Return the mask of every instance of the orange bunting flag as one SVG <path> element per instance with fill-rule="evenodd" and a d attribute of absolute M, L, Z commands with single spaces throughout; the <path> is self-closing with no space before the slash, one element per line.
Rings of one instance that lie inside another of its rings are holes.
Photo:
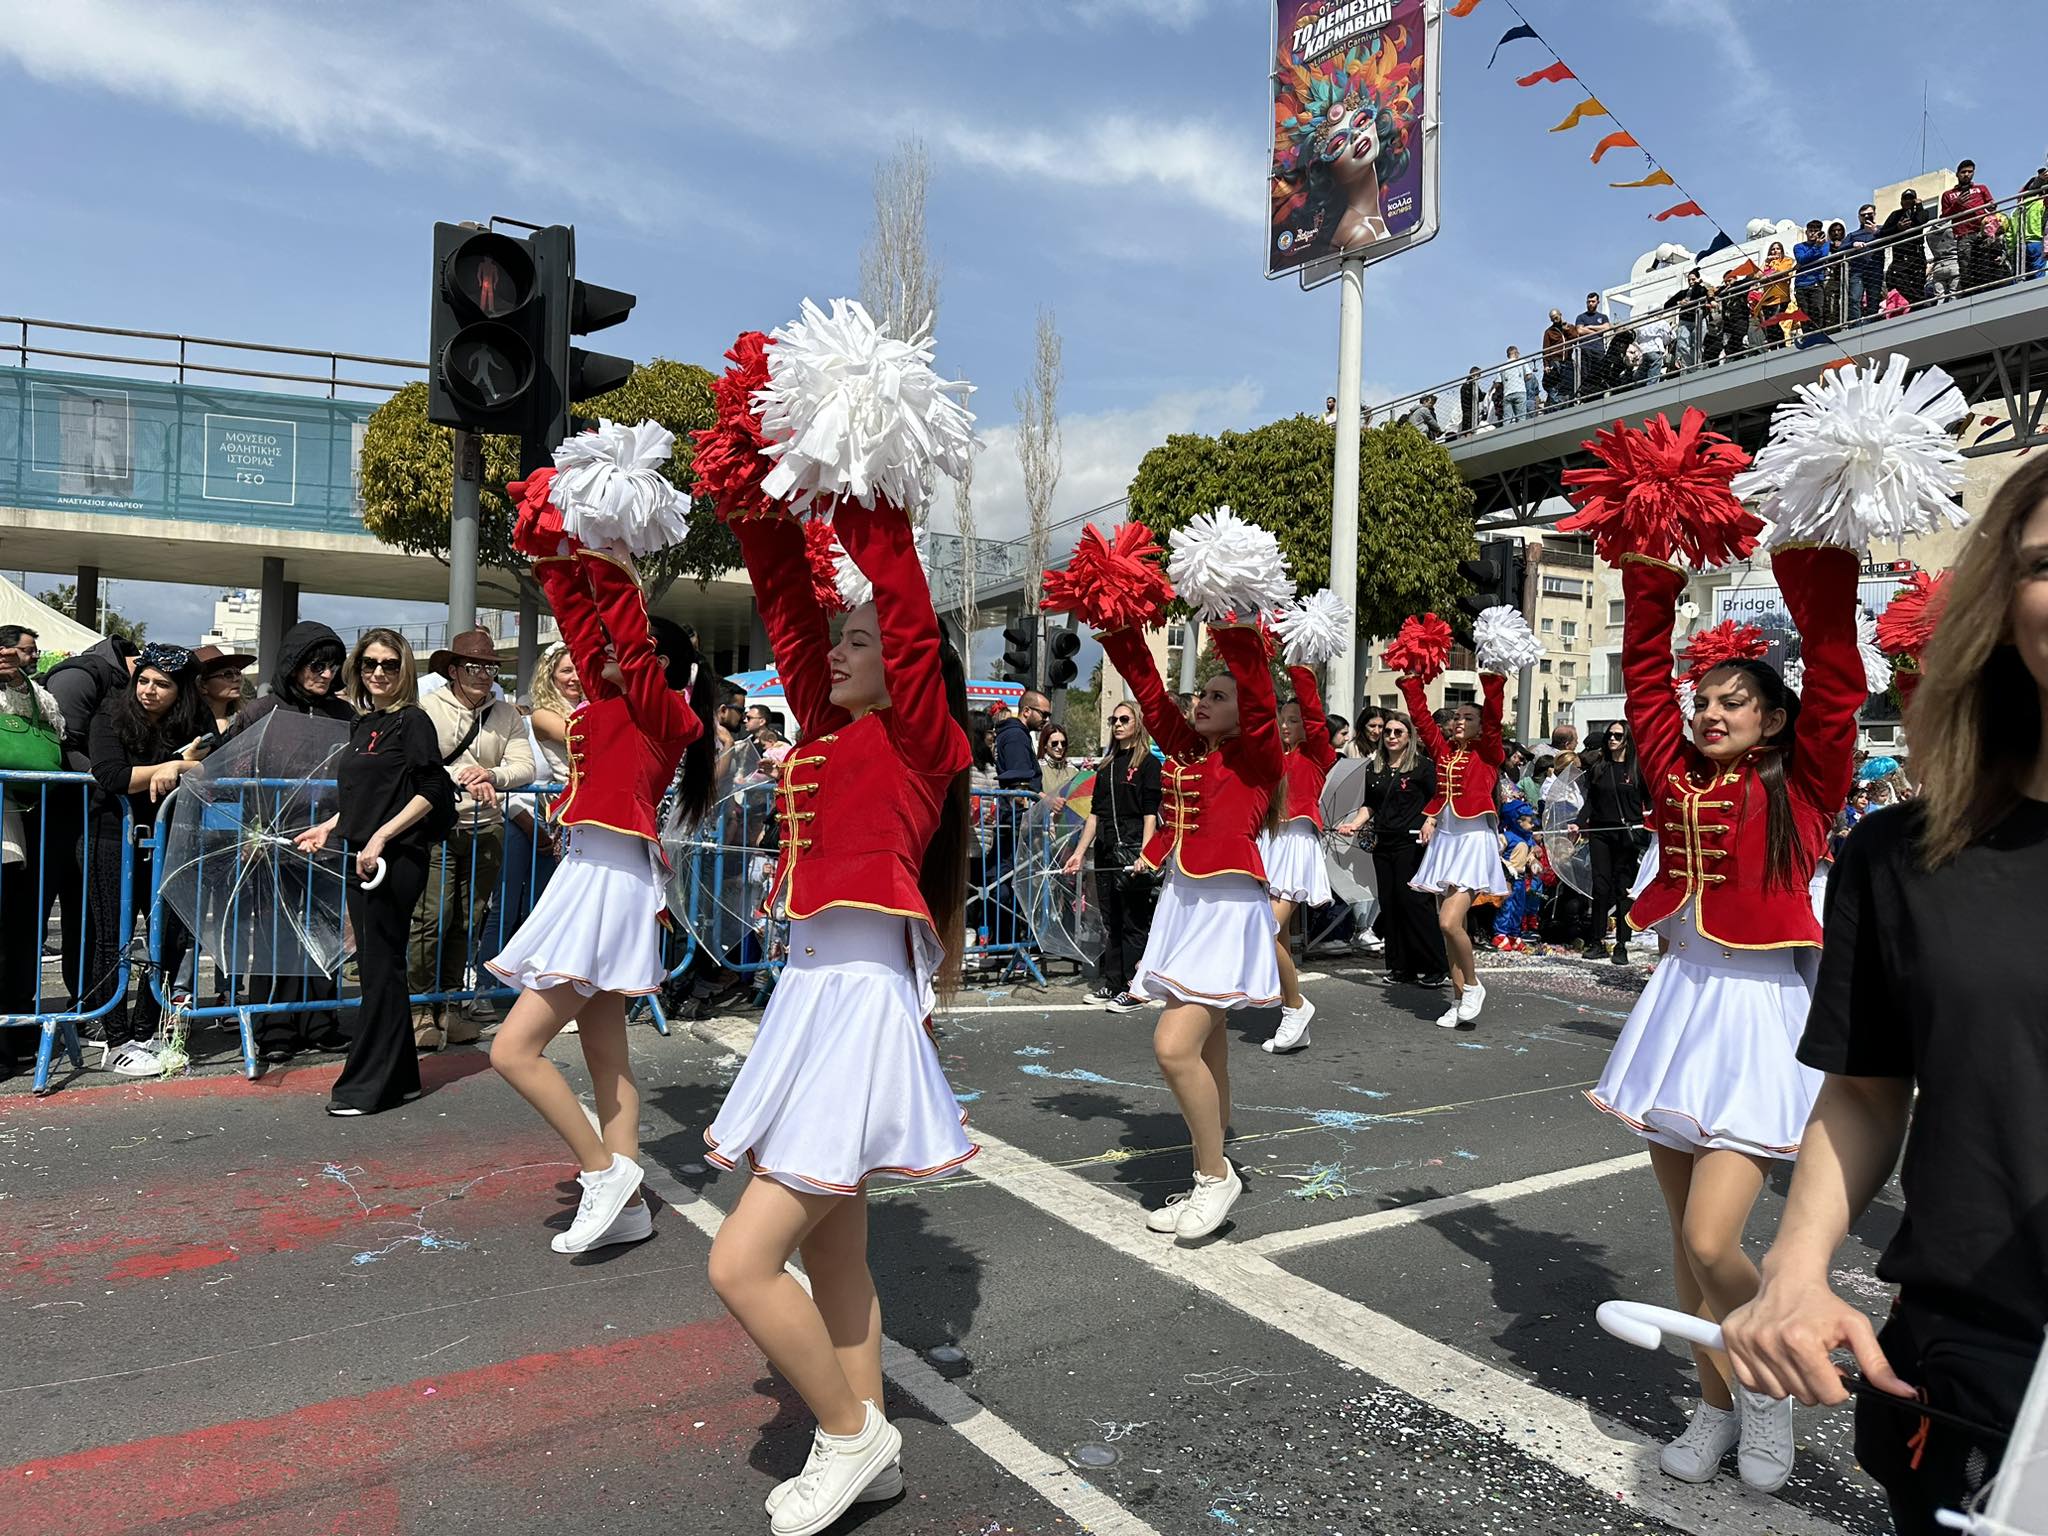
<path fill-rule="evenodd" d="M 1623 148 L 1640 148 L 1638 141 L 1625 130 L 1619 130 L 1601 139 L 1591 157 L 1591 162 L 1598 164 L 1609 150 Z"/>
<path fill-rule="evenodd" d="M 1706 217 L 1705 212 L 1696 201 L 1686 201 L 1651 216 L 1654 220 L 1660 222 L 1675 218 Z"/>
<path fill-rule="evenodd" d="M 1551 65 L 1525 76 L 1518 78 L 1517 85 L 1524 88 L 1542 82 L 1559 83 L 1575 78 L 1567 65 L 1560 60 Z"/>
<path fill-rule="evenodd" d="M 1635 181 L 1610 183 L 1610 188 L 1640 188 L 1658 186 L 1672 186 L 1677 184 L 1668 172 L 1658 167 L 1645 177 Z"/>
<path fill-rule="evenodd" d="M 1481 0 L 1457 0 L 1457 2 L 1449 8 L 1449 14 L 1454 17 L 1462 18 L 1469 15 L 1479 4 Z"/>
<path fill-rule="evenodd" d="M 1550 131 L 1555 132 L 1562 132 L 1573 128 L 1589 117 L 1604 116 L 1610 115 L 1605 107 L 1595 99 L 1589 98 L 1576 106 L 1567 117 Z"/>

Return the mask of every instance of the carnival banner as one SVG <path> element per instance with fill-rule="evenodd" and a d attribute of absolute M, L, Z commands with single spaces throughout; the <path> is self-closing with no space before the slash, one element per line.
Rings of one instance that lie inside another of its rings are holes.
<path fill-rule="evenodd" d="M 1310 263 L 1343 255 L 1384 256 L 1434 234 L 1435 127 L 1433 110 L 1439 66 L 1434 51 L 1440 32 L 1427 0 L 1275 0 L 1274 132 L 1269 187 L 1271 203 L 1267 264 L 1268 277 L 1295 272 Z"/>

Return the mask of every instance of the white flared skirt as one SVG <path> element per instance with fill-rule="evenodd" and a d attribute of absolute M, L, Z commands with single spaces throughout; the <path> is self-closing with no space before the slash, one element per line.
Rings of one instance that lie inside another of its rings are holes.
<path fill-rule="evenodd" d="M 1823 1075 L 1797 1061 L 1796 1050 L 1805 1026 L 1819 953 L 1816 949 L 1731 950 L 1700 936 L 1688 907 L 1658 926 L 1667 948 L 1631 1014 L 1589 1099 L 1648 1139 L 1681 1150 L 1722 1148 L 1776 1158 L 1794 1157 Z"/>
<path fill-rule="evenodd" d="M 748 1057 L 705 1137 L 712 1162 L 766 1176 L 807 1194 L 856 1195 L 868 1179 L 923 1180 L 953 1171 L 977 1153 L 927 1027 L 941 948 L 927 924 L 897 915 L 835 907 L 791 923 L 788 956 Z"/>
<path fill-rule="evenodd" d="M 1652 832 L 1648 846 L 1641 856 L 1637 873 L 1628 893 L 1631 901 L 1639 898 L 1657 877 L 1661 866 L 1661 851 L 1657 834 Z"/>
<path fill-rule="evenodd" d="M 1447 805 L 1439 815 L 1437 829 L 1424 851 L 1424 856 L 1410 887 L 1432 894 L 1441 894 L 1454 889 L 1507 896 L 1509 886 L 1501 859 L 1500 837 L 1493 815 L 1470 818 L 1460 817 Z"/>
<path fill-rule="evenodd" d="M 1809 882 L 1809 896 L 1816 921 L 1825 925 L 1825 898 L 1832 861 L 1821 860 Z"/>
<path fill-rule="evenodd" d="M 1267 891 L 1270 898 L 1314 906 L 1327 905 L 1333 898 L 1320 835 L 1314 824 L 1304 820 L 1288 820 L 1276 833 L 1260 832 L 1257 841 L 1267 876 Z"/>
<path fill-rule="evenodd" d="M 1186 1001 L 1223 1009 L 1277 1006 L 1281 999 L 1275 938 L 1278 930 L 1265 885 L 1245 874 L 1224 874 L 1200 879 L 1186 874 L 1176 860 L 1169 863 L 1144 952 L 1130 989 L 1137 996 L 1163 1002 Z"/>
<path fill-rule="evenodd" d="M 605 992 L 644 996 L 658 990 L 666 975 L 661 956 L 663 896 L 655 846 L 644 839 L 599 827 L 580 825 L 566 829 L 566 852 L 534 907 L 500 953 L 486 962 L 487 968 L 507 984 L 530 991 L 569 985 L 585 997 Z"/>

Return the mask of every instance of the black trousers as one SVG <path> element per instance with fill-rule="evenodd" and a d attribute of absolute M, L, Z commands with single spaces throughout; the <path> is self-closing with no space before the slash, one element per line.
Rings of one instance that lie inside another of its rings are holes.
<path fill-rule="evenodd" d="M 45 786 L 40 841 L 43 863 L 42 910 L 35 925 L 39 947 L 54 905 L 60 916 L 61 973 L 69 996 L 75 1000 L 83 996 L 82 974 L 89 931 L 87 873 L 84 862 L 84 840 L 90 784 L 66 783 Z M 35 860 L 38 841 L 32 837 L 28 845 L 30 861 Z"/>
<path fill-rule="evenodd" d="M 121 903 L 120 876 L 123 842 L 119 823 L 103 820 L 93 824 L 89 857 L 90 888 L 82 1012 L 92 1012 L 113 999 L 112 1006 L 98 1019 L 81 1026 L 84 1032 L 115 1045 L 155 1037 L 162 1015 L 147 959 L 137 958 L 130 962 L 125 992 L 118 988 L 121 966 L 136 932 L 135 917 L 149 913 L 152 885 L 151 853 L 145 846 L 134 848 L 128 904 Z M 161 968 L 165 978 L 175 978 L 190 944 L 189 932 L 167 903 L 162 910 Z M 136 955 L 145 954 L 149 931 L 145 926 Z"/>
<path fill-rule="evenodd" d="M 0 867 L 0 1013 L 21 1014 L 57 1011 L 59 999 L 47 998 L 39 1009 L 37 996 L 44 926 L 37 921 L 39 815 L 25 810 L 21 816 L 25 861 Z"/>
<path fill-rule="evenodd" d="M 1128 874 L 1120 863 L 1093 869 L 1097 900 L 1104 928 L 1104 947 L 1099 967 L 1099 982 L 1114 995 L 1127 992 L 1145 946 L 1157 900 L 1158 882 L 1148 876 Z"/>
<path fill-rule="evenodd" d="M 361 998 L 355 1036 L 331 1096 L 335 1103 L 369 1112 L 385 1110 L 420 1092 L 421 1082 L 412 1028 L 407 956 L 412 914 L 427 884 L 429 855 L 424 849 L 392 846 L 386 849 L 387 872 L 379 888 L 365 892 L 351 870 L 347 885 L 347 906 L 356 941 L 356 955 L 361 981 Z"/>
<path fill-rule="evenodd" d="M 1921 1388 L 1928 1404 L 1991 1429 L 2011 1430 L 2033 1371 L 2039 1340 L 2026 1341 L 1900 1299 L 1879 1337 L 1880 1346 L 1899 1376 Z M 1975 1436 L 1962 1428 L 1922 1417 L 1912 1402 L 1891 1403 L 1860 1395 L 1855 1400 L 1855 1453 L 1858 1461 L 1886 1491 L 1898 1536 L 1935 1536 L 1937 1509 L 1961 1510 L 1996 1471 L 2005 1447 L 2003 1440 Z"/>
<path fill-rule="evenodd" d="M 1587 833 L 1592 866 L 1592 905 L 1584 936 L 1588 944 L 1604 943 L 1609 913 L 1614 916 L 1616 942 L 1626 944 L 1632 935 L 1627 918 L 1631 903 L 1628 893 L 1638 873 L 1641 855 L 1630 832 L 1622 830 Z"/>
<path fill-rule="evenodd" d="M 1410 834 L 1382 831 L 1373 853 L 1380 899 L 1385 917 L 1383 932 L 1385 965 L 1389 974 L 1407 976 L 1440 976 L 1447 971 L 1446 953 L 1432 895 L 1412 889 L 1409 884 L 1419 870 L 1424 851 Z"/>

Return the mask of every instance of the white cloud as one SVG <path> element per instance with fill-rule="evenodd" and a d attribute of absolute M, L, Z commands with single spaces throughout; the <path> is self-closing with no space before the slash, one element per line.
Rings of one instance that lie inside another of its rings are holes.
<path fill-rule="evenodd" d="M 1041 182 L 1104 189 L 1148 189 L 1166 192 L 1239 224 L 1258 225 L 1265 219 L 1263 150 L 1254 133 L 1230 131 L 1204 120 L 1143 119 L 1117 114 L 1078 128 L 1024 129 L 993 127 L 968 119 L 926 120 L 919 127 L 937 151 L 963 163 Z"/>
<path fill-rule="evenodd" d="M 1210 8 L 1209 0 L 1071 0 L 1070 9 L 1080 19 L 1091 24 L 1099 24 L 1131 18 L 1181 30 L 1205 16 Z"/>

